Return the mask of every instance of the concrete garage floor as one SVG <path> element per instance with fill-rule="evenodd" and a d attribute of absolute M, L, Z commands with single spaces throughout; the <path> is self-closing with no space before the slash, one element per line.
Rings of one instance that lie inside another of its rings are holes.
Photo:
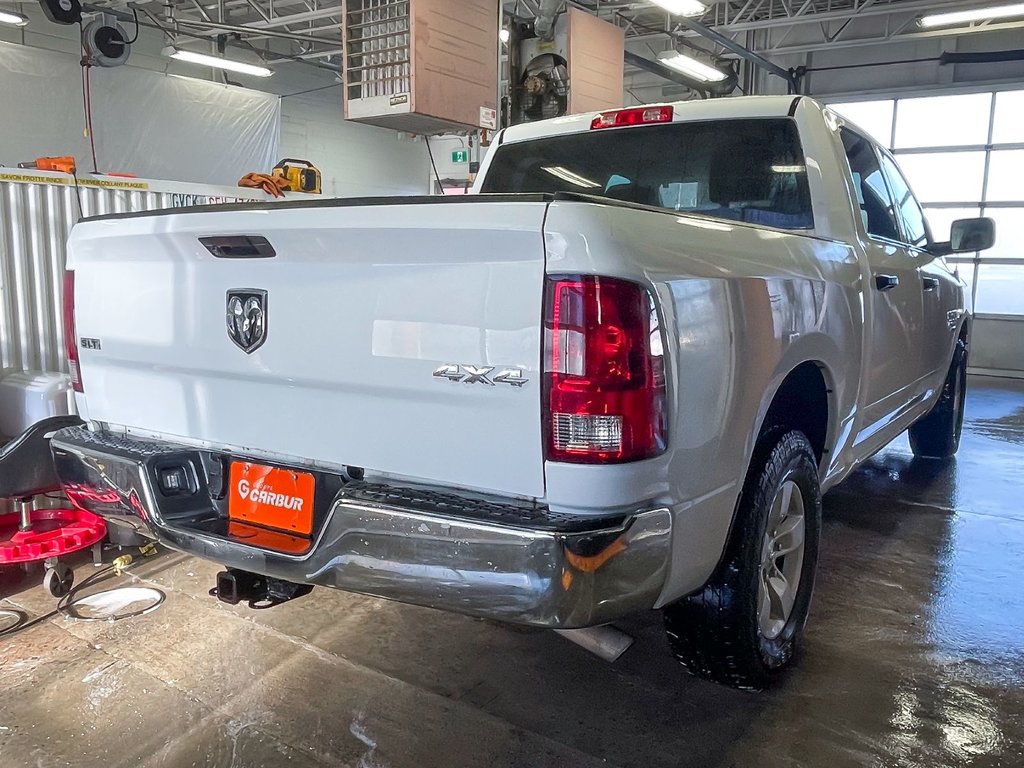
<path fill-rule="evenodd" d="M 802 659 L 794 674 L 778 689 L 760 694 L 731 691 L 690 677 L 670 659 L 657 613 L 620 624 L 639 639 L 619 663 L 611 667 L 552 633 L 520 629 L 321 589 L 293 603 L 262 612 L 226 607 L 207 595 L 218 567 L 171 552 L 144 562 L 133 574 L 168 591 L 167 603 L 150 615 L 110 625 L 56 619 L 0 642 L 0 766 L 360 766 L 367 768 L 486 766 L 910 766 L 1024 766 L 1024 482 L 1024 385 L 977 377 L 971 381 L 964 441 L 957 462 L 941 468 L 913 462 L 903 438 L 827 497 L 820 575 Z M 53 606 L 32 574 L 12 585 L 7 573 L 6 602 L 35 614 Z"/>

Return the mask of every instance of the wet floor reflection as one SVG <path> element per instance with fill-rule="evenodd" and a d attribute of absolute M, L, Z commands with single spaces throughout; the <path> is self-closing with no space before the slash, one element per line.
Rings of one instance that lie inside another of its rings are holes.
<path fill-rule="evenodd" d="M 954 463 L 915 462 L 904 437 L 867 463 L 825 498 L 821 561 L 810 621 L 797 667 L 778 688 L 761 694 L 735 691 L 689 677 L 670 657 L 658 613 L 651 612 L 620 623 L 637 641 L 617 664 L 607 665 L 555 635 L 322 589 L 268 612 L 226 607 L 207 596 L 218 566 L 172 554 L 142 565 L 142 574 L 169 593 L 162 609 L 133 623 L 48 625 L 54 651 L 46 655 L 46 636 L 37 634 L 0 647 L 0 732 L 0 766 L 66 764 L 87 768 L 138 763 L 110 761 L 98 747 L 82 757 L 81 732 L 98 744 L 132 744 L 149 736 L 164 766 L 187 766 L 235 753 L 238 724 L 244 724 L 255 756 L 243 765 L 283 765 L 282 748 L 295 765 L 386 765 L 391 768 L 563 766 L 746 768 L 1024 768 L 1024 406 L 1024 384 L 972 378 L 962 448 Z M 89 708 L 103 679 L 91 677 L 113 661 L 134 676 L 113 707 Z M 35 612 L 51 604 L 34 583 L 16 597 Z M 375 743 L 372 760 L 350 726 L 355 722 Z M 78 657 L 73 675 L 65 667 Z"/>

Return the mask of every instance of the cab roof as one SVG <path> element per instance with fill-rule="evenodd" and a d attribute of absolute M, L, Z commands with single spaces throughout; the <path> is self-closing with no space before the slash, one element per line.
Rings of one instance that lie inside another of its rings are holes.
<path fill-rule="evenodd" d="M 651 104 L 625 108 L 672 106 L 673 110 L 673 122 L 739 118 L 781 117 L 792 116 L 798 104 L 805 101 L 819 110 L 824 108 L 810 97 L 789 95 L 752 96 L 711 99 L 698 101 L 683 101 Z M 504 130 L 500 138 L 500 143 L 512 143 L 570 133 L 589 131 L 594 118 L 603 112 L 617 110 L 602 110 L 571 115 L 513 126 Z"/>

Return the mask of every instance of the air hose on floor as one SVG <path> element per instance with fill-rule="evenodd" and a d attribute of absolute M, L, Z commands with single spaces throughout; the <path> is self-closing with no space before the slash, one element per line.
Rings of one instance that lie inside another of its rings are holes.
<path fill-rule="evenodd" d="M 166 599 L 165 593 L 157 588 L 129 585 L 103 590 L 79 597 L 82 591 L 111 577 L 121 575 L 132 562 L 131 556 L 125 555 L 87 577 L 59 600 L 55 609 L 30 620 L 22 610 L 0 608 L 0 637 L 6 637 L 28 629 L 59 615 L 82 621 L 106 621 L 111 622 L 143 615 L 157 609 Z"/>

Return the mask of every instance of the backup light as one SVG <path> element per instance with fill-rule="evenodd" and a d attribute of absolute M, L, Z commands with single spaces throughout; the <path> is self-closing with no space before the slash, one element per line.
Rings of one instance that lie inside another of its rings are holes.
<path fill-rule="evenodd" d="M 663 8 L 671 14 L 683 16 L 695 16 L 702 15 L 706 10 L 706 5 L 696 0 L 651 0 L 654 4 Z"/>
<path fill-rule="evenodd" d="M 661 336 L 650 293 L 640 285 L 614 278 L 588 276 L 578 277 L 548 278 L 545 290 L 545 376 L 544 413 L 547 460 L 575 463 L 618 463 L 648 458 L 664 452 L 666 403 Z"/>
<path fill-rule="evenodd" d="M 506 44 L 510 41 L 511 35 L 509 28 L 502 28 L 499 32 L 499 38 L 502 43 Z"/>
<path fill-rule="evenodd" d="M 988 20 L 1020 16 L 1024 16 L 1024 2 L 1016 4 L 981 8 L 928 15 L 923 17 L 918 21 L 921 27 L 928 28 Z"/>
<path fill-rule="evenodd" d="M 270 77 L 274 72 L 270 68 L 226 58 L 169 47 L 164 49 L 163 54 L 171 58 L 187 62 L 231 71 L 258 77 Z"/>
<path fill-rule="evenodd" d="M 656 106 L 654 107 L 641 107 L 615 110 L 603 112 L 593 119 L 591 126 L 592 130 L 597 129 L 628 126 L 655 123 L 671 122 L 674 115 L 674 108 L 670 106 Z"/>
<path fill-rule="evenodd" d="M 701 82 L 719 82 L 725 80 L 729 75 L 692 57 L 676 51 L 667 51 L 658 55 L 658 59 L 662 64 L 685 74 Z"/>
<path fill-rule="evenodd" d="M 22 14 L 16 12 L 5 10 L 0 10 L 0 23 L 22 27 L 27 25 L 29 21 L 28 17 Z"/>

